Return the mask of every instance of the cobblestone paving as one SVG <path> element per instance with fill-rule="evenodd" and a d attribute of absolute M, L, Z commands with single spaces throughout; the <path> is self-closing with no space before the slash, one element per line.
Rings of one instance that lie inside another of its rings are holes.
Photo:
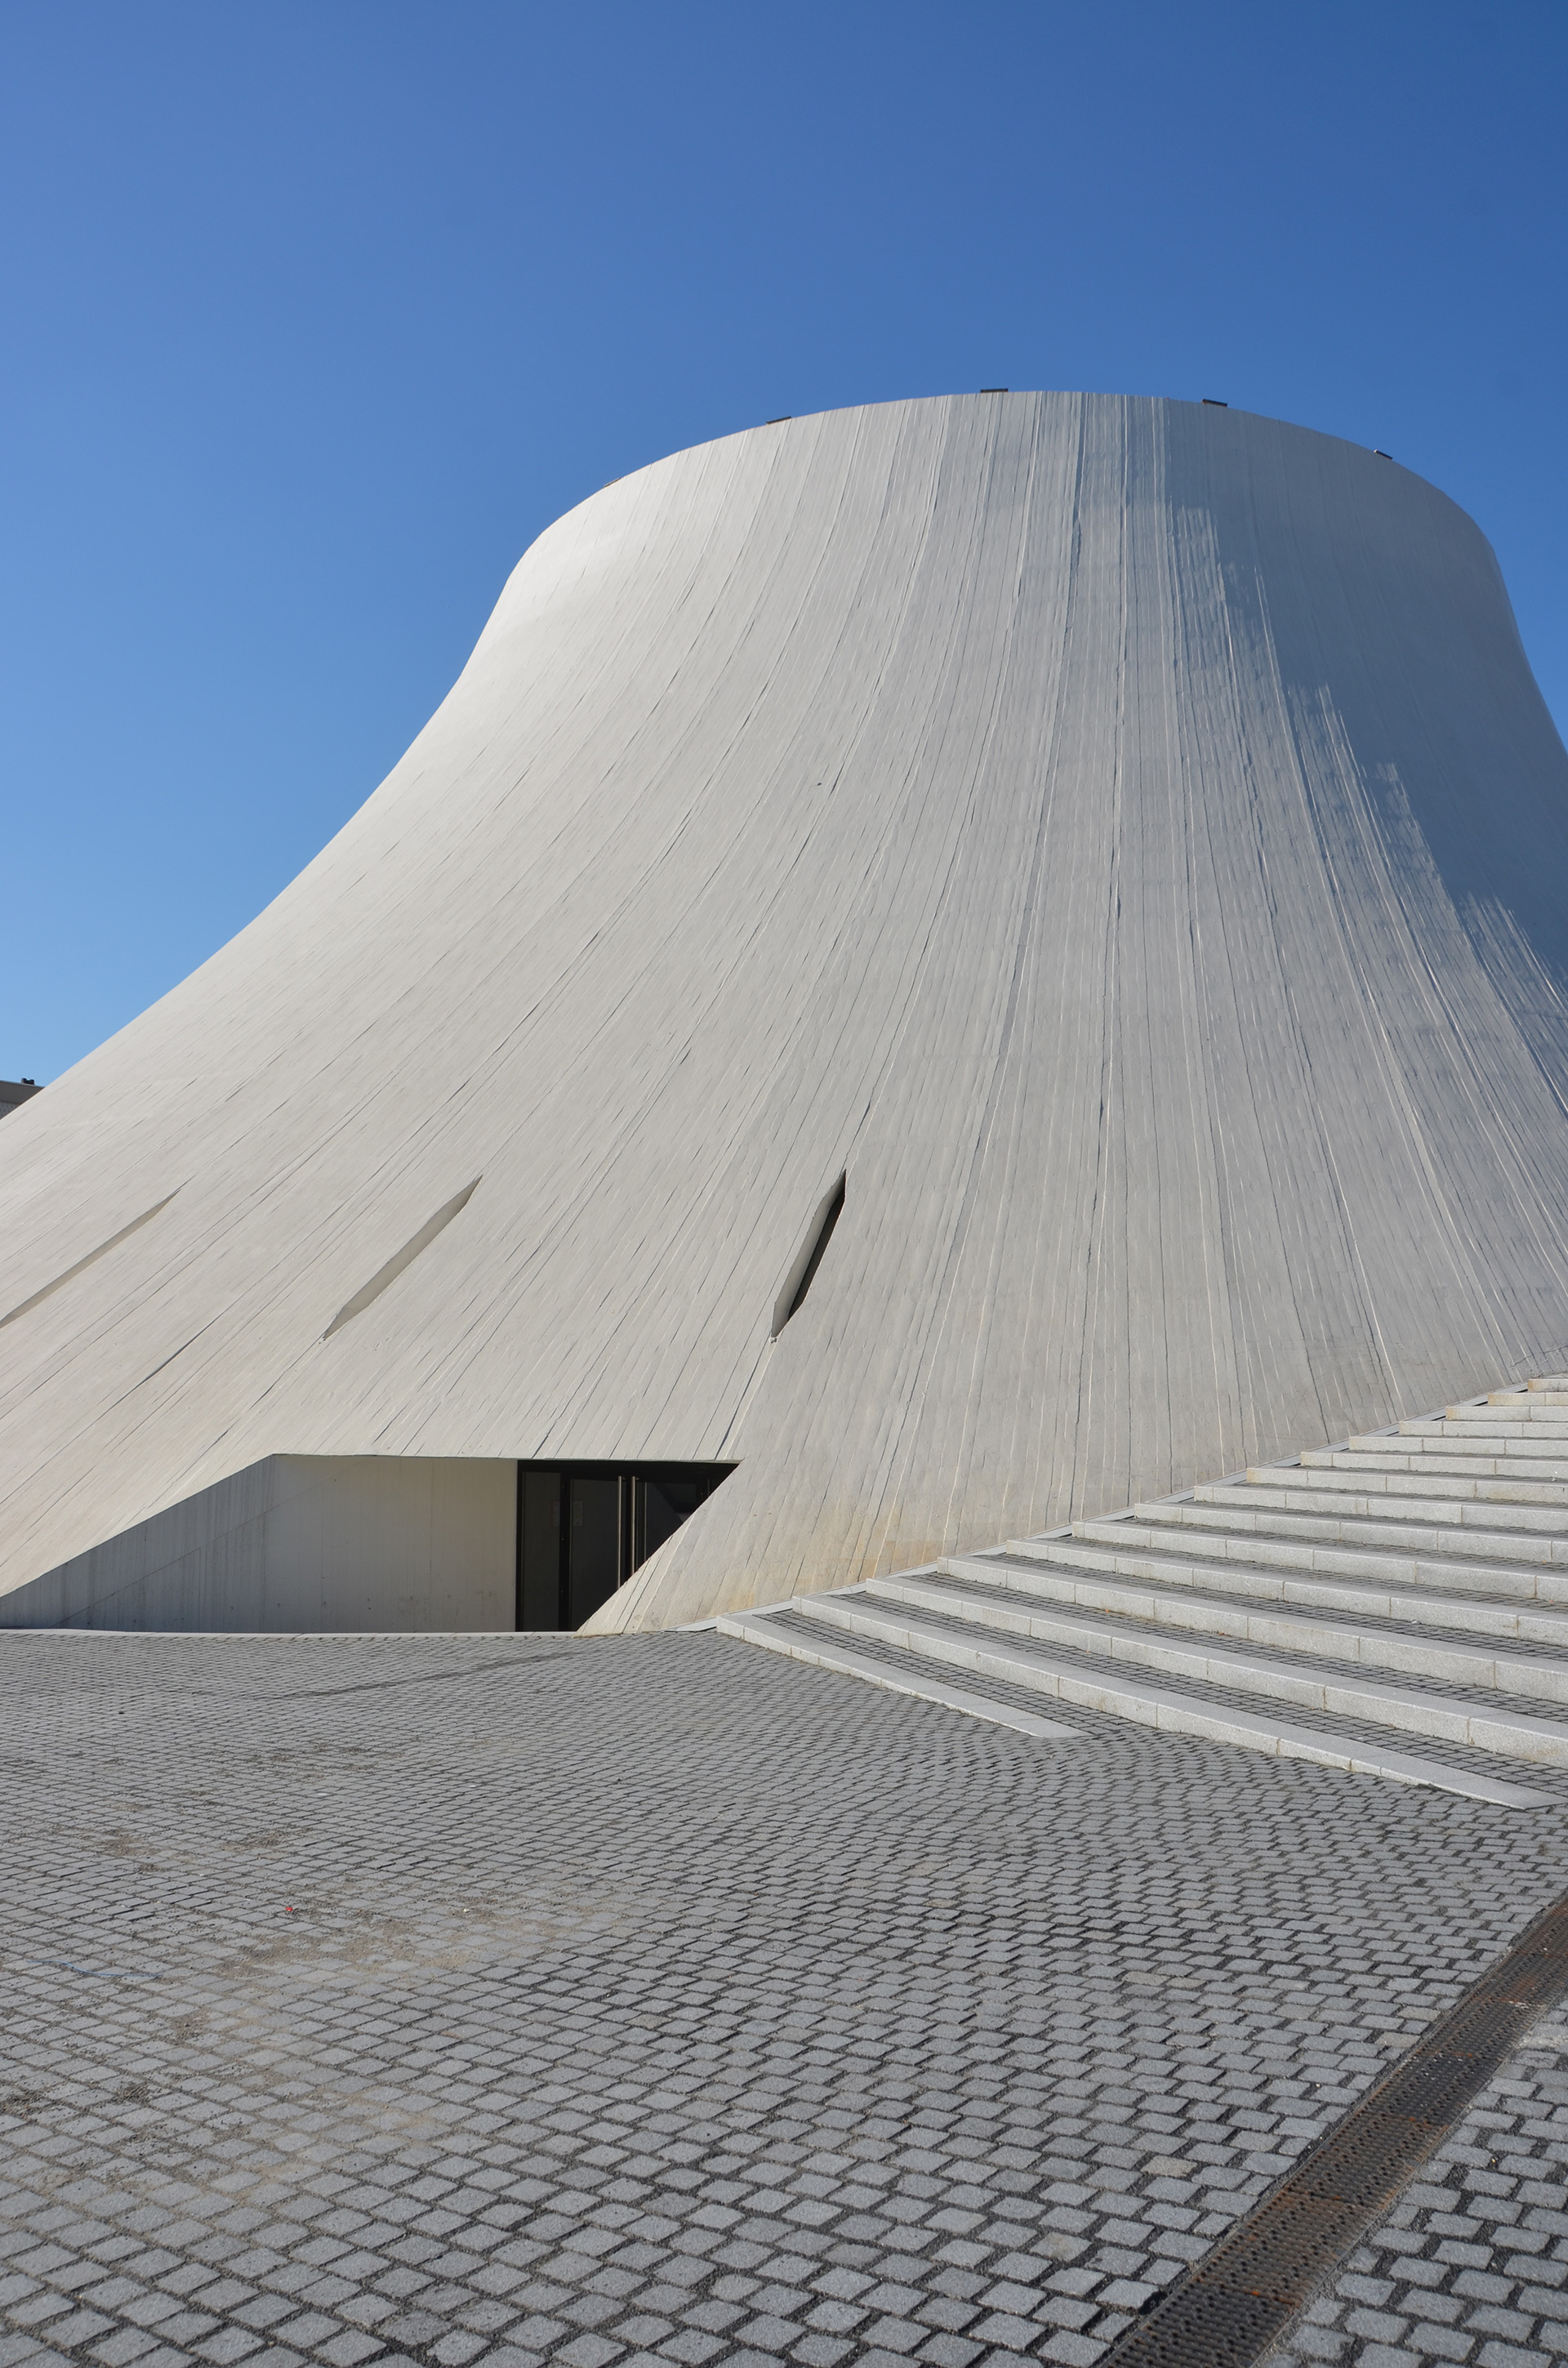
<path fill-rule="evenodd" d="M 1543 2368 L 1568 2359 L 1568 2021 L 1559 2013 L 1543 2021 L 1476 2101 L 1475 2110 L 1406 2192 L 1387 2224 L 1353 2255 L 1324 2294 L 1310 2307 L 1267 2368 L 1304 2368 L 1354 2361 L 1361 2368 L 1422 2368 L 1430 2362 L 1475 2363 L 1475 2368 Z"/>
<path fill-rule="evenodd" d="M 1097 1719 L 1071 1745 L 1046 1745 L 710 1634 L 640 1639 L 240 1639 L 0 1636 L 5 2015 L 0 2026 L 0 2366 L 60 2358 L 101 2368 L 207 2363 L 608 2368 L 1002 2368 L 1017 2358 L 1088 2363 L 1568 1882 L 1568 1813 L 1506 1810 Z M 1347 2318 L 1328 2328 L 1342 2358 L 1375 2358 Z"/>

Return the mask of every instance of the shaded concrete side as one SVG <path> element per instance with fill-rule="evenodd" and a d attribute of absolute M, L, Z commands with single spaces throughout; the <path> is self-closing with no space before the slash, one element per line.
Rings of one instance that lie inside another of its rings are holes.
<path fill-rule="evenodd" d="M 220 1631 L 511 1631 L 515 1613 L 516 1464 L 502 1459 L 268 1456 L 58 1566 L 0 1600 L 0 1626 Z"/>

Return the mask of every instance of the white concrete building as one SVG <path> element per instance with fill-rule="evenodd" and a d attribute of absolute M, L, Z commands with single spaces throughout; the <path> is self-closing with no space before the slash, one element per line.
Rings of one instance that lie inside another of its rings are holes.
<path fill-rule="evenodd" d="M 831 1585 L 1119 1505 L 1568 1360 L 1568 760 L 1530 676 L 1492 552 L 1452 502 L 1392 461 L 1335 439 L 1214 406 L 1108 396 L 1004 394 L 907 402 L 779 423 L 675 456 L 605 489 L 548 530 L 520 562 L 457 686 L 384 784 L 286 893 L 188 981 L 6 1121 L 0 1143 L 0 1622 L 248 1627 L 656 1626 Z"/>

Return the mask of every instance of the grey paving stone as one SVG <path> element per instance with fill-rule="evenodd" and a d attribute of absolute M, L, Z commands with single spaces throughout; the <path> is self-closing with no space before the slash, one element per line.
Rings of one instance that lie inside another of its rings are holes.
<path fill-rule="evenodd" d="M 14 2328 L 32 2330 L 72 2315 L 73 2305 L 70 2297 L 33 2283 L 30 2291 L 6 2309 L 6 2322 Z"/>
<path fill-rule="evenodd" d="M 1517 2236 L 1510 2231 L 1506 2250 L 1479 2243 L 1473 2235 L 1485 2226 L 1483 2206 L 1497 2186 L 1501 2161 L 1548 2174 L 1568 2138 L 1568 2022 L 1560 2011 L 1540 2021 L 1412 2183 L 1382 2228 L 1373 2231 L 1313 2309 L 1333 2311 L 1352 2340 L 1341 2355 L 1358 2368 L 1379 2368 L 1378 2338 L 1387 2328 L 1402 2362 L 1477 2363 L 1477 2368 L 1514 2368 L 1568 2358 L 1568 2347 L 1556 2339 L 1563 2322 L 1542 2317 L 1542 2299 L 1559 2289 L 1540 2284 L 1540 2254 L 1513 2250 Z M 1311 2357 L 1306 2328 L 1298 2325 L 1271 2356 L 1267 2368 Z"/>
<path fill-rule="evenodd" d="M 772 2354 L 782 2354 L 801 2337 L 804 2330 L 794 2321 L 766 2314 L 747 2320 L 735 2329 L 736 2340 L 741 2346 Z"/>
<path fill-rule="evenodd" d="M 468 2332 L 455 2330 L 448 2333 L 431 2347 L 431 2357 L 440 2363 L 440 2368 L 463 2368 L 486 2350 L 485 2338 Z M 354 2368 L 354 2363 L 335 2345 L 322 2348 L 322 2356 L 341 2364 L 341 2368 Z M 579 2359 L 575 2368 L 599 2368 L 599 2363 Z M 574 2357 L 569 2345 L 560 2356 L 564 2359 Z M 617 2346 L 608 2356 L 617 2356 Z M 347 2339 L 339 2339 L 340 2345 Z"/>
<path fill-rule="evenodd" d="M 154 2349 L 155 2338 L 146 2332 L 131 2328 L 119 2328 L 99 2341 L 88 2347 L 88 2357 L 103 2364 L 103 2368 L 130 2368 L 128 2364 Z"/>
<path fill-rule="evenodd" d="M 51 2319 L 48 2328 L 48 2341 L 52 2348 L 65 2352 L 85 2345 L 94 2338 L 108 2333 L 113 2326 L 112 2320 L 94 2311 L 75 2310 L 62 2318 Z"/>
<path fill-rule="evenodd" d="M 75 2326 L 70 2368 L 638 2368 L 791 2361 L 799 2368 L 981 2368 L 1097 2360 L 1142 2302 L 1210 2243 L 1562 1885 L 1563 1815 L 1507 1812 L 1104 1722 L 1061 1752 L 708 1636 L 590 1640 L 0 1637 L 7 1715 L 7 2014 L 0 2090 L 42 2100 L 0 2133 L 0 2368 L 42 2359 Z M 1293 2357 L 1370 2361 L 1375 2343 L 1456 2360 L 1494 2342 L 1551 2351 L 1568 2283 L 1562 2052 L 1522 2055 L 1346 2273 L 1346 2293 L 1290 2338 Z M 127 1979 L 77 1985 L 27 1966 L 33 1956 L 114 1965 Z"/>
<path fill-rule="evenodd" d="M 984 2347 L 949 2333 L 943 2333 L 932 2337 L 922 2346 L 917 2358 L 931 2364 L 931 2368 L 972 2368 L 972 2363 L 982 2356 Z"/>
<path fill-rule="evenodd" d="M 1419 2358 L 1437 2362 L 1464 2362 L 1472 2358 L 1476 2348 L 1473 2337 L 1460 2332 L 1452 2327 L 1417 2319 L 1411 2328 L 1410 2343 Z"/>

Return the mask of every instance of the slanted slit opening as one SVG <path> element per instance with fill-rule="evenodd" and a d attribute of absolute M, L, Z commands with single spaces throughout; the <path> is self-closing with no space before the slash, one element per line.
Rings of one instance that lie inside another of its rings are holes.
<path fill-rule="evenodd" d="M 322 1335 L 324 1341 L 373 1303 L 465 1207 L 481 1179 L 477 1178 L 436 1212 L 342 1307 Z"/>
<path fill-rule="evenodd" d="M 111 1235 L 105 1241 L 0 1317 L 0 1329 L 26 1315 L 63 1287 L 148 1223 L 168 1205 L 176 1194 L 167 1195 Z"/>
<path fill-rule="evenodd" d="M 777 1338 L 805 1300 L 845 1203 L 846 1181 L 846 1171 L 817 1208 L 776 1304 L 772 1325 L 772 1338 Z"/>

